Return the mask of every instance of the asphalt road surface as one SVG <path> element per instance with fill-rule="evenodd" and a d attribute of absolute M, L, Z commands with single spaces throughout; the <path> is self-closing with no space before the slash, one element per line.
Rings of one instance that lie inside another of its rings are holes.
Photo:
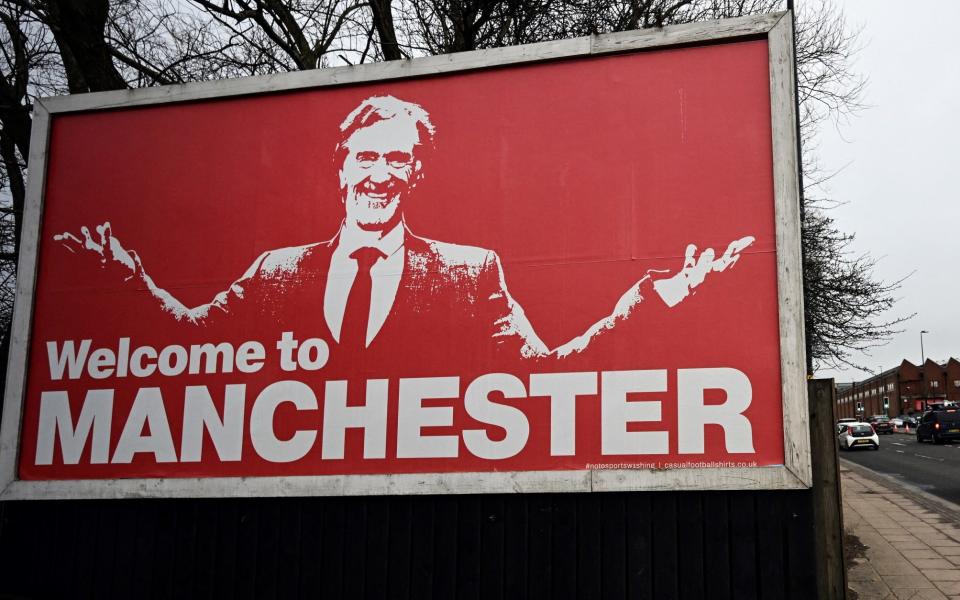
<path fill-rule="evenodd" d="M 870 449 L 840 450 L 840 457 L 904 481 L 929 493 L 952 502 L 960 504 L 960 442 L 946 443 L 942 445 L 936 445 L 930 442 L 918 443 L 914 435 L 900 434 L 880 435 L 880 448 L 877 452 Z"/>

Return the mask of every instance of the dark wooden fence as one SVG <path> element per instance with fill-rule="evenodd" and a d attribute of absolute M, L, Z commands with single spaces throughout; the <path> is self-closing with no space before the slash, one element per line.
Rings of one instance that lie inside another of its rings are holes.
<path fill-rule="evenodd" d="M 806 599 L 816 596 L 812 491 L 675 492 L 338 498 L 4 502 L 0 535 L 0 596 L 31 598 L 478 598 L 735 598 Z"/>

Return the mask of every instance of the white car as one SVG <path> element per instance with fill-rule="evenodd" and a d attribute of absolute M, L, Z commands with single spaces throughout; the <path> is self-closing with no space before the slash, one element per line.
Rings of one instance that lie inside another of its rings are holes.
<path fill-rule="evenodd" d="M 857 422 L 852 423 L 843 423 L 838 426 L 838 441 L 840 449 L 847 450 L 860 447 L 871 448 L 874 450 L 879 450 L 879 438 L 873 427 L 869 423 Z"/>

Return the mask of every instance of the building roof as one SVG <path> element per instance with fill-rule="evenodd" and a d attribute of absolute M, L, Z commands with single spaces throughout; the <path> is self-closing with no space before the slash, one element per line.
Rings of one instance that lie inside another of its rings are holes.
<path fill-rule="evenodd" d="M 928 357 L 923 364 L 918 365 L 913 363 L 907 359 L 903 359 L 900 364 L 892 368 L 885 370 L 878 374 L 872 374 L 862 380 L 835 384 L 836 391 L 845 391 L 855 386 L 862 386 L 879 382 L 889 376 L 898 375 L 900 370 L 905 367 L 910 367 L 919 371 L 922 379 L 923 369 L 929 365 L 933 365 L 945 370 L 951 362 L 960 364 L 960 360 L 953 357 L 938 362 Z M 917 381 L 913 379 L 909 381 Z"/>

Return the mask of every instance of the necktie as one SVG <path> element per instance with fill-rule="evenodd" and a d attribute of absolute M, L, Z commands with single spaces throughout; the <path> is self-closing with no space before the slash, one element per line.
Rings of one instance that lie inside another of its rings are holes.
<path fill-rule="evenodd" d="M 346 350 L 363 350 L 366 346 L 366 338 L 371 304 L 372 286 L 371 267 L 381 258 L 386 257 L 381 251 L 375 248 L 364 247 L 353 252 L 350 257 L 357 262 L 358 269 L 347 299 L 340 335 L 340 347 Z"/>

